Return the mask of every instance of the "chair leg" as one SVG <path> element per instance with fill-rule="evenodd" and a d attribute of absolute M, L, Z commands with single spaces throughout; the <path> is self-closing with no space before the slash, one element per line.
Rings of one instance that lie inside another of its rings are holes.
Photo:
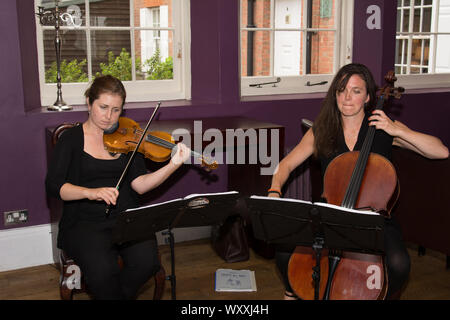
<path fill-rule="evenodd" d="M 63 279 L 60 284 L 60 296 L 62 300 L 72 300 L 73 296 L 73 290 L 68 288 Z"/>
<path fill-rule="evenodd" d="M 86 289 L 85 285 L 81 271 L 79 267 L 72 258 L 68 257 L 64 251 L 61 251 L 60 256 L 60 281 L 59 285 L 60 289 L 60 296 L 62 300 L 72 300 L 74 292 L 84 292 Z"/>
<path fill-rule="evenodd" d="M 161 262 L 161 255 L 158 251 L 158 259 L 160 267 L 159 271 L 154 275 L 155 283 L 153 300 L 161 300 L 165 288 L 165 284 L 166 276 L 165 270 Z"/>
<path fill-rule="evenodd" d="M 60 252 L 60 283 L 59 287 L 60 291 L 60 296 L 62 300 L 72 300 L 73 296 L 73 289 L 71 289 L 67 286 L 68 278 L 71 275 L 67 273 L 67 269 L 69 265 L 73 263 L 73 260 L 67 258 L 64 252 Z"/>
<path fill-rule="evenodd" d="M 161 300 L 165 288 L 165 284 L 166 276 L 164 267 L 161 264 L 160 270 L 156 273 L 154 277 L 155 281 L 155 285 L 154 292 L 153 300 Z"/>

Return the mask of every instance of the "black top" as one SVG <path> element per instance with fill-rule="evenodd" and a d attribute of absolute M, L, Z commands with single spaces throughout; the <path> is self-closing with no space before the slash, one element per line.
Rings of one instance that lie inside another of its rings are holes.
<path fill-rule="evenodd" d="M 383 130 L 377 129 L 375 133 L 374 139 L 372 145 L 371 152 L 379 154 L 383 156 L 391 162 L 392 145 L 393 141 L 393 137 L 388 134 Z M 343 153 L 350 151 L 345 142 L 345 138 L 342 130 L 338 138 L 338 151 L 334 154 L 328 158 L 320 157 L 322 176 L 323 177 L 326 169 L 329 164 L 334 158 Z M 362 147 L 369 127 L 368 124 L 369 123 L 368 119 L 369 115 L 366 114 L 364 118 L 359 132 L 357 141 L 354 147 L 353 151 L 359 151 Z"/>
<path fill-rule="evenodd" d="M 95 158 L 83 151 L 84 147 L 84 134 L 82 124 L 65 131 L 55 145 L 46 178 L 46 188 L 48 195 L 60 199 L 60 187 L 67 182 L 75 185 L 92 188 L 99 187 L 115 187 L 128 161 L 130 155 L 122 155 L 117 159 L 105 160 Z M 102 201 L 83 199 L 72 201 L 64 201 L 63 212 L 59 225 L 58 241 L 57 245 L 60 249 L 64 247 L 64 232 L 80 221 L 89 221 L 94 222 L 105 221 L 106 217 L 105 213 L 106 203 Z M 110 212 L 109 219 L 113 219 L 121 212 L 127 209 L 139 206 L 139 196 L 131 187 L 131 182 L 137 177 L 147 172 L 144 158 L 141 154 L 137 153 L 126 175 L 120 186 L 117 204 Z"/>

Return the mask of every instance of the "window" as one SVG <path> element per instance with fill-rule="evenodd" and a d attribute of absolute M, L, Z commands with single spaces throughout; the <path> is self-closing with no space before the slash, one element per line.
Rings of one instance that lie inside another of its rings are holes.
<path fill-rule="evenodd" d="M 118 77 L 123 81 L 127 91 L 127 101 L 147 101 L 181 99 L 190 99 L 189 1 L 183 0 L 67 0 L 58 2 L 62 22 L 59 31 L 61 42 L 61 57 L 62 95 L 67 104 L 85 104 L 84 93 L 89 81 L 98 75 L 111 74 Z M 42 105 L 54 104 L 56 96 L 56 74 L 55 29 L 54 24 L 42 25 L 37 17 L 36 21 L 41 97 Z M 55 0 L 35 0 L 36 13 L 40 5 L 44 11 L 55 10 Z"/>
<path fill-rule="evenodd" d="M 397 5 L 397 25 L 396 48 L 396 57 L 395 68 L 399 80 L 399 84 L 409 88 L 420 88 L 450 86 L 450 0 L 398 0 Z"/>
<path fill-rule="evenodd" d="M 240 38 L 241 96 L 255 95 L 323 92 L 327 91 L 333 76 L 341 66 L 351 62 L 352 56 L 353 0 L 241 0 L 240 9 Z"/>

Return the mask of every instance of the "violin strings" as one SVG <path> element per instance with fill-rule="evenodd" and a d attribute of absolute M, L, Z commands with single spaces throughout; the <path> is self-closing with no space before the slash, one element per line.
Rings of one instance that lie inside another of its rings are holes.
<path fill-rule="evenodd" d="M 147 137 L 147 141 L 154 143 L 160 146 L 164 147 L 168 149 L 172 149 L 177 146 L 175 144 L 163 139 L 150 134 L 148 134 Z M 201 154 L 192 150 L 191 151 L 191 155 L 194 156 L 201 158 L 204 162 L 205 161 L 208 159 Z M 138 133 L 142 133 L 144 131 L 140 130 L 137 130 L 134 132 Z"/>
<path fill-rule="evenodd" d="M 158 137 L 157 137 L 150 134 L 147 137 L 149 141 L 167 148 L 171 149 L 177 146 L 174 144 Z M 203 159 L 205 158 L 203 155 L 195 151 L 191 150 L 191 155 L 194 156 L 199 157 Z"/>
<path fill-rule="evenodd" d="M 157 137 L 150 134 L 148 136 L 147 134 L 148 141 L 167 148 L 170 149 L 171 149 L 177 146 L 176 145 L 172 143 L 158 137 Z M 204 158 L 203 155 L 200 154 L 192 150 L 191 151 L 191 155 L 199 157 L 203 159 Z"/>
<path fill-rule="evenodd" d="M 171 149 L 176 146 L 176 145 L 168 141 L 150 134 L 147 134 L 147 140 L 150 142 L 154 142 L 154 143 L 167 148 L 170 149 Z M 142 134 L 144 130 L 136 129 L 135 132 L 136 133 Z"/>
<path fill-rule="evenodd" d="M 161 146 L 165 147 L 169 149 L 172 149 L 176 145 L 172 143 L 158 137 L 154 136 L 150 134 L 147 136 L 148 141 L 152 142 Z"/>

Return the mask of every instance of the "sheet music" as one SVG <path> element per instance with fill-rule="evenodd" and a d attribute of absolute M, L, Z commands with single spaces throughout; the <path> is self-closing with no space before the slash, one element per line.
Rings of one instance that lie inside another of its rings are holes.
<path fill-rule="evenodd" d="M 310 201 L 297 199 L 285 198 L 270 197 L 264 196 L 256 196 L 254 195 L 249 198 L 254 199 L 258 199 L 276 201 L 282 201 L 299 203 L 308 204 L 314 204 Z"/>
<path fill-rule="evenodd" d="M 155 204 L 152 204 L 140 207 L 128 209 L 123 212 L 130 212 L 142 209 L 161 206 L 171 203 L 190 199 L 197 197 L 204 197 L 220 195 L 227 195 L 238 194 L 238 192 L 236 191 L 230 191 L 226 192 L 211 193 L 197 194 L 192 194 L 188 195 L 183 198 L 179 198 Z"/>
<path fill-rule="evenodd" d="M 352 213 L 360 214 L 375 215 L 379 215 L 379 213 L 373 211 L 365 210 L 360 210 L 347 208 L 340 206 L 335 205 L 321 202 L 315 202 L 314 205 L 319 206 L 332 208 Z"/>
<path fill-rule="evenodd" d="M 185 200 L 190 199 L 196 197 L 204 197 L 220 195 L 225 195 L 238 194 L 238 192 L 236 191 L 229 191 L 227 192 L 210 193 L 198 194 L 192 194 L 188 195 L 183 198 Z"/>
<path fill-rule="evenodd" d="M 347 208 L 340 206 L 326 203 L 322 202 L 314 202 L 304 200 L 287 198 L 281 198 L 262 196 L 254 196 L 256 195 L 249 197 L 252 199 L 259 199 L 275 201 L 282 201 L 307 204 L 312 204 L 318 206 L 327 207 L 347 212 L 351 213 L 362 214 L 375 215 L 379 215 L 379 213 L 373 211 L 365 210 L 360 210 Z"/>
<path fill-rule="evenodd" d="M 161 206 L 170 203 L 184 200 L 180 198 L 176 198 L 178 199 L 169 200 L 161 203 L 147 205 L 145 206 L 135 208 L 131 208 L 124 211 L 125 212 L 129 212 L 143 209 L 148 208 Z"/>

